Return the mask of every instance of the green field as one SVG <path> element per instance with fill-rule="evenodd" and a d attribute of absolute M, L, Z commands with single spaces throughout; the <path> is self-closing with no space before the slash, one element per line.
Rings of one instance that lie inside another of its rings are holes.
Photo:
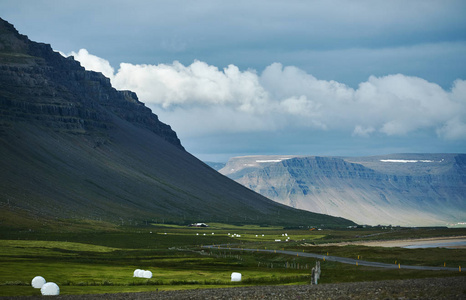
<path fill-rule="evenodd" d="M 30 287 L 31 279 L 38 275 L 59 285 L 61 294 L 81 294 L 131 292 L 178 289 L 224 287 L 244 285 L 279 284 L 308 284 L 311 270 L 315 263 L 315 259 L 270 253 L 211 249 L 202 248 L 203 245 L 226 244 L 233 248 L 282 249 L 334 255 L 376 261 L 418 265 L 445 266 L 457 267 L 466 264 L 466 250 L 436 249 L 375 248 L 360 246 L 317 246 L 324 243 L 347 241 L 380 239 L 466 235 L 466 229 L 397 229 L 388 231 L 380 229 L 329 230 L 287 229 L 278 227 L 242 226 L 222 224 L 212 224 L 207 228 L 198 228 L 161 224 L 149 224 L 144 227 L 138 227 L 69 231 L 0 231 L 0 296 L 40 295 L 40 291 Z M 433 271 L 391 270 L 355 266 L 321 261 L 322 273 L 320 283 L 333 283 L 353 281 L 454 276 L 463 275 L 464 272 Z M 154 278 L 148 279 L 132 277 L 135 269 L 151 270 Z M 231 272 L 242 272 L 242 282 L 230 282 Z M 281 242 L 274 241 L 281 238 Z"/>

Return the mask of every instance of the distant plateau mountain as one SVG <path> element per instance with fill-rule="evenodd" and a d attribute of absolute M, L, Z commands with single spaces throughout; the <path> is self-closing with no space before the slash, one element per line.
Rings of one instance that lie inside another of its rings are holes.
<path fill-rule="evenodd" d="M 453 226 L 466 223 L 466 154 L 393 154 L 389 155 L 364 157 L 330 157 L 308 156 L 249 156 L 232 158 L 219 172 L 235 180 L 245 186 L 279 203 L 314 212 L 347 218 L 359 224 L 417 226 Z"/>

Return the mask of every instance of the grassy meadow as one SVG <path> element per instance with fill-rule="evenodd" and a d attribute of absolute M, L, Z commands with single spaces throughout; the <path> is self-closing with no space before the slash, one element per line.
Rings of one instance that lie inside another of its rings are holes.
<path fill-rule="evenodd" d="M 143 227 L 117 227 L 112 229 L 99 227 L 94 230 L 63 231 L 31 230 L 18 231 L 0 230 L 0 296 L 40 295 L 40 291 L 30 287 L 31 279 L 39 275 L 59 285 L 61 294 L 77 294 L 135 292 L 160 290 L 241 286 L 247 285 L 308 284 L 312 267 L 317 259 L 271 253 L 230 250 L 206 249 L 202 245 L 225 244 L 235 248 L 281 249 L 349 257 L 384 262 L 406 264 L 457 267 L 466 264 L 466 249 L 411 249 L 356 246 L 327 246 L 331 242 L 382 239 L 399 239 L 415 237 L 429 237 L 466 235 L 466 229 L 396 229 L 384 230 L 380 228 L 341 230 L 286 229 L 279 227 L 262 227 L 254 225 L 241 226 L 224 224 L 212 224 L 207 228 L 195 228 L 183 226 L 162 224 L 149 224 Z M 418 271 L 399 269 L 390 270 L 349 265 L 321 260 L 322 273 L 320 283 L 453 276 L 463 275 L 465 272 L 431 271 Z M 132 277 L 135 269 L 149 270 L 154 274 L 151 279 Z M 242 282 L 230 282 L 231 272 L 241 272 Z"/>

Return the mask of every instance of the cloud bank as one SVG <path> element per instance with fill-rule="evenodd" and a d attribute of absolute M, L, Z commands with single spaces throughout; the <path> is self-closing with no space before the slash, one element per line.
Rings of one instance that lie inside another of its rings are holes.
<path fill-rule="evenodd" d="M 404 136 L 420 131 L 427 131 L 437 135 L 440 139 L 455 140 L 466 140 L 466 81 L 458 79 L 452 83 L 451 89 L 445 90 L 437 84 L 418 77 L 396 74 L 378 77 L 372 76 L 354 88 L 336 81 L 320 80 L 308 73 L 296 67 L 274 63 L 268 66 L 260 73 L 254 70 L 241 70 L 233 64 L 221 69 L 201 61 L 196 61 L 186 66 L 176 61 L 171 64 L 150 65 L 122 63 L 116 72 L 106 60 L 90 54 L 87 50 L 83 49 L 70 53 L 87 69 L 101 72 L 110 79 L 116 89 L 128 89 L 137 93 L 139 98 L 182 136 L 201 136 L 207 134 L 226 132 L 245 132 L 302 129 L 346 132 L 350 135 L 368 138 L 373 135 Z"/>

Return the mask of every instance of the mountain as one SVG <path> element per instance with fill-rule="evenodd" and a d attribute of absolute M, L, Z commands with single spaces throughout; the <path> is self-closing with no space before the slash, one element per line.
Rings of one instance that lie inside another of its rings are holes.
<path fill-rule="evenodd" d="M 276 156 L 249 156 L 232 158 L 220 172 L 254 191 L 280 203 L 310 211 L 348 218 L 359 224 L 383 225 L 424 226 L 453 225 L 466 222 L 466 154 L 394 154 L 381 156 L 360 157 Z"/>
<path fill-rule="evenodd" d="M 225 168 L 226 163 L 216 162 L 214 162 L 204 161 L 205 165 L 206 164 L 215 170 L 217 170 L 217 171 L 223 168 L 224 166 Z"/>
<path fill-rule="evenodd" d="M 26 36 L 19 34 L 11 24 L 0 19 L 0 225 L 22 227 L 49 223 L 54 220 L 67 221 L 99 220 L 119 224 L 139 224 L 144 221 L 186 223 L 191 221 L 296 225 L 319 224 L 345 226 L 353 223 L 347 220 L 304 211 L 278 204 L 247 189 L 215 171 L 185 151 L 175 132 L 140 102 L 135 94 L 129 91 L 117 91 L 110 85 L 110 80 L 99 73 L 87 71 L 71 57 L 65 58 L 53 51 L 50 45 L 30 41 Z"/>

